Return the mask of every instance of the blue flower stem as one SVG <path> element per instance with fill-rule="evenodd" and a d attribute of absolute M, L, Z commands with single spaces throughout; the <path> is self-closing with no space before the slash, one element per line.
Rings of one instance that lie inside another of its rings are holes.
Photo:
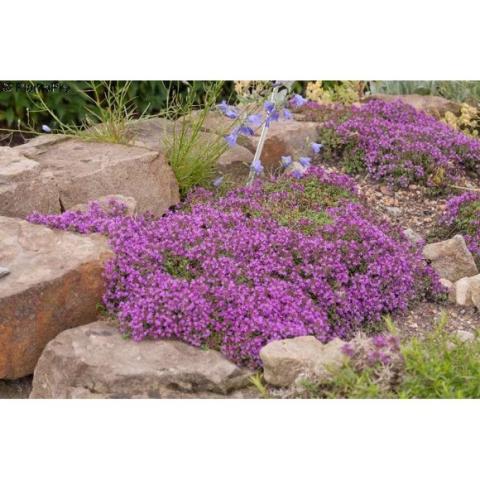
<path fill-rule="evenodd" d="M 257 147 L 254 157 L 252 161 L 252 166 L 257 160 L 261 161 L 261 155 L 263 148 L 268 132 L 269 126 L 266 124 L 269 122 L 264 122 Z M 251 167 L 247 183 L 247 185 L 251 185 L 255 177 L 255 172 Z M 274 101 L 279 87 L 275 87 L 272 92 L 270 97 L 270 101 Z"/>

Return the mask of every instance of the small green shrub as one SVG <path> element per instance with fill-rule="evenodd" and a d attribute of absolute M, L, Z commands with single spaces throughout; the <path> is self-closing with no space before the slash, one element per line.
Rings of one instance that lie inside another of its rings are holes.
<path fill-rule="evenodd" d="M 480 398 L 480 341 L 478 337 L 470 342 L 464 342 L 454 335 L 449 334 L 441 329 L 428 336 L 425 340 L 413 339 L 401 349 L 405 360 L 405 369 L 402 382 L 397 393 L 398 398 Z"/>
<path fill-rule="evenodd" d="M 95 85 L 102 101 L 106 94 L 105 85 L 111 83 L 120 88 L 128 82 L 117 81 L 105 82 L 93 81 L 24 81 L 0 82 L 0 128 L 12 128 L 23 129 L 26 125 L 38 131 L 42 124 L 48 124 L 53 129 L 60 127 L 50 114 L 49 110 L 53 112 L 60 122 L 69 126 L 82 124 L 85 119 L 85 107 L 91 104 L 91 84 Z M 136 112 L 144 112 L 148 115 L 156 115 L 166 108 L 168 101 L 174 91 L 178 97 L 194 95 L 198 104 L 202 103 L 205 87 L 212 82 L 150 81 L 130 81 L 125 100 L 131 104 Z M 235 93 L 233 89 L 233 82 L 227 81 L 222 84 L 222 97 L 235 99 Z M 37 90 L 48 109 L 37 109 L 39 99 L 34 99 Z M 85 91 L 90 98 L 86 98 Z"/>
<path fill-rule="evenodd" d="M 399 356 L 393 361 L 385 363 L 379 362 L 367 365 L 356 358 L 349 359 L 340 369 L 332 372 L 331 380 L 320 383 L 304 381 L 301 396 L 312 398 L 365 398 L 434 399 L 469 398 L 480 398 L 480 339 L 478 335 L 471 341 L 463 341 L 456 335 L 445 330 L 446 316 L 435 330 L 423 338 L 414 338 L 404 342 L 400 348 Z"/>

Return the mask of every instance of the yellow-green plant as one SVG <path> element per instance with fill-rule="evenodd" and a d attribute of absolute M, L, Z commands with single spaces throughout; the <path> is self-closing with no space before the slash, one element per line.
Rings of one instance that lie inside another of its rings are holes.
<path fill-rule="evenodd" d="M 270 398 L 270 395 L 267 388 L 264 383 L 263 375 L 259 372 L 255 373 L 257 374 L 251 376 L 249 380 L 252 385 L 256 388 L 262 397 L 266 399 Z"/>
<path fill-rule="evenodd" d="M 323 81 L 318 80 L 307 83 L 306 90 L 306 95 L 308 99 L 320 103 L 327 103 L 338 102 L 346 104 L 351 104 L 359 101 L 362 95 L 364 86 L 364 82 L 358 81 L 352 81 L 330 82 L 332 84 L 327 87 Z"/>
<path fill-rule="evenodd" d="M 460 111 L 460 115 L 456 115 L 452 112 L 446 112 L 444 119 L 445 122 L 454 128 L 459 130 L 471 136 L 476 137 L 480 137 L 480 113 L 479 109 L 466 103 L 462 103 Z"/>

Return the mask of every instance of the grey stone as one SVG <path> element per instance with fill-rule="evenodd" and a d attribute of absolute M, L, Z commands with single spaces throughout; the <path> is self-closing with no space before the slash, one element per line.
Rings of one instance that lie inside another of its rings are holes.
<path fill-rule="evenodd" d="M 342 346 L 346 343 L 339 339 L 335 339 L 325 345 L 312 336 L 303 336 L 294 338 L 274 341 L 263 347 L 260 352 L 260 357 L 263 363 L 265 381 L 272 385 L 280 387 L 288 387 L 294 384 L 300 378 L 326 379 L 331 373 L 331 369 L 341 366 L 346 358 L 342 351 Z"/>
<path fill-rule="evenodd" d="M 4 267 L 0 267 L 0 278 L 7 276 L 9 273 L 10 275 L 10 270 Z"/>
<path fill-rule="evenodd" d="M 469 331 L 461 330 L 457 330 L 455 333 L 458 339 L 459 339 L 464 342 L 466 342 L 473 341 L 475 338 L 475 334 Z"/>
<path fill-rule="evenodd" d="M 413 244 L 416 245 L 420 245 L 424 243 L 425 241 L 423 237 L 412 229 L 408 228 L 402 231 L 403 235 Z"/>
<path fill-rule="evenodd" d="M 432 266 L 441 278 L 445 278 L 453 282 L 465 277 L 470 277 L 479 273 L 472 255 L 467 247 L 463 236 L 459 235 L 455 235 L 454 237 L 448 240 L 425 245 L 423 250 L 423 254 L 426 259 L 430 261 Z"/>
<path fill-rule="evenodd" d="M 471 298 L 472 302 L 476 307 L 476 308 L 480 310 L 480 275 L 477 275 L 470 279 L 470 286 Z"/>
<path fill-rule="evenodd" d="M 135 198 L 139 212 L 151 211 L 156 214 L 162 214 L 179 201 L 178 185 L 172 170 L 162 154 L 142 147 L 107 143 L 81 141 L 79 139 L 48 135 L 39 137 L 19 147 L 0 149 L 0 214 L 15 217 L 24 217 L 33 211 L 44 213 L 59 213 L 76 205 L 85 203 L 109 195 L 116 194 Z"/>
<path fill-rule="evenodd" d="M 94 321 L 97 315 L 97 304 L 101 302 L 105 287 L 103 278 L 104 262 L 113 255 L 109 249 L 107 239 L 98 234 L 86 236 L 63 231 L 55 230 L 14 218 L 0 216 L 0 263 L 12 273 L 0 280 L 0 379 L 16 379 L 32 373 L 36 363 L 45 345 L 61 331 L 75 326 Z"/>
<path fill-rule="evenodd" d="M 385 209 L 389 215 L 390 215 L 393 217 L 399 217 L 402 213 L 402 209 L 398 207 L 387 206 Z"/>
<path fill-rule="evenodd" d="M 239 367 L 227 360 L 218 352 L 211 350 L 202 350 L 175 340 L 145 340 L 138 342 L 123 338 L 116 327 L 105 322 L 97 322 L 65 331 L 47 345 L 35 369 L 31 398 L 224 398 L 228 397 L 241 398 L 258 396 L 250 384 L 251 371 Z"/>

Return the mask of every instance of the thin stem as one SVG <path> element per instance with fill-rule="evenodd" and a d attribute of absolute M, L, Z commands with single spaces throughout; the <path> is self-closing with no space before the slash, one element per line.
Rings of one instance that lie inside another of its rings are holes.
<path fill-rule="evenodd" d="M 261 156 L 268 132 L 269 126 L 266 121 L 263 125 L 259 141 L 254 157 L 252 161 L 252 166 L 256 161 L 260 161 Z M 251 185 L 255 177 L 255 171 L 252 169 L 250 169 L 249 176 L 247 181 L 247 185 Z M 275 99 L 276 94 L 278 90 L 278 87 L 275 87 L 272 92 L 269 100 L 273 102 Z"/>
<path fill-rule="evenodd" d="M 476 192 L 480 192 L 480 189 L 476 188 L 468 187 L 464 187 L 453 185 L 449 185 L 449 187 L 462 190 L 472 191 Z"/>

